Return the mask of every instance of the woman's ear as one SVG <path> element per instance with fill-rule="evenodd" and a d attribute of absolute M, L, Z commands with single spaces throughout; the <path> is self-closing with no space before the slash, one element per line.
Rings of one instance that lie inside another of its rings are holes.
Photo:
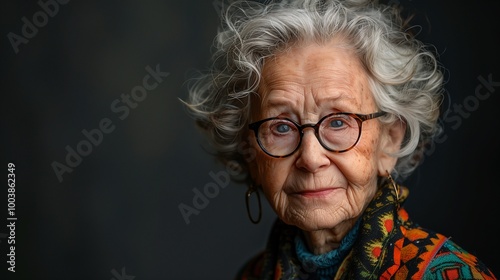
<path fill-rule="evenodd" d="M 393 155 L 399 151 L 406 132 L 406 123 L 400 120 L 396 120 L 393 124 L 383 126 L 380 147 L 379 151 L 378 172 L 379 176 L 388 176 L 387 172 L 392 170 L 396 164 L 398 158 Z"/>

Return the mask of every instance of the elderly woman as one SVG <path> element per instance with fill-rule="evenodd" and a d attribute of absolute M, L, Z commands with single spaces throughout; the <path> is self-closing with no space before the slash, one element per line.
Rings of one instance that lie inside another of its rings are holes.
<path fill-rule="evenodd" d="M 496 279 L 492 272 L 479 260 L 442 234 L 421 227 L 410 219 L 403 206 L 409 190 L 395 182 L 404 180 L 419 165 L 425 149 L 439 130 L 437 123 L 442 95 L 442 74 L 435 57 L 423 44 L 406 32 L 402 19 L 393 9 L 372 2 L 327 0 L 304 0 L 300 1 L 279 1 L 265 4 L 253 1 L 236 1 L 227 7 L 222 27 L 217 35 L 212 67 L 191 84 L 189 100 L 185 102 L 199 125 L 207 134 L 219 159 L 224 163 L 238 166 L 240 173 L 237 179 L 245 179 L 248 184 L 246 201 L 250 219 L 257 223 L 261 214 L 253 215 L 248 206 L 250 198 L 260 200 L 259 192 L 263 193 L 278 217 L 270 235 L 266 249 L 243 265 L 237 279 Z"/>

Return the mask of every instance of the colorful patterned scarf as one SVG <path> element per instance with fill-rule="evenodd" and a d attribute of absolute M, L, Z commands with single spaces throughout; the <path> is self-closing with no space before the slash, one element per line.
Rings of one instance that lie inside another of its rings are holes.
<path fill-rule="evenodd" d="M 319 268 L 317 264 L 304 262 L 304 257 L 298 257 L 297 250 L 301 256 L 304 251 L 297 248 L 297 237 L 300 232 L 298 228 L 284 224 L 278 219 L 274 225 L 265 251 L 251 259 L 241 270 L 237 279 L 279 279 L 283 280 L 296 279 L 435 279 L 496 279 L 492 272 L 480 261 L 474 256 L 467 252 L 443 235 L 420 227 L 409 219 L 408 214 L 402 206 L 409 193 L 406 187 L 389 184 L 381 187 L 363 215 L 358 231 L 347 236 L 356 236 L 355 242 L 346 242 L 346 246 L 337 253 L 341 255 L 347 247 L 347 253 L 340 265 L 332 263 L 331 276 L 325 277 L 325 267 Z"/>

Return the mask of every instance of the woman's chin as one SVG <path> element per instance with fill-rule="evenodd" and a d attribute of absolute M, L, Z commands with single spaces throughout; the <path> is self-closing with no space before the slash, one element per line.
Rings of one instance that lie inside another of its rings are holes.
<path fill-rule="evenodd" d="M 319 218 L 317 214 L 315 215 L 306 215 L 299 218 L 288 218 L 283 221 L 287 224 L 295 226 L 299 228 L 304 231 L 315 231 L 320 230 L 331 229 L 343 221 L 341 221 L 331 218 L 331 215 L 325 214 L 321 215 Z"/>

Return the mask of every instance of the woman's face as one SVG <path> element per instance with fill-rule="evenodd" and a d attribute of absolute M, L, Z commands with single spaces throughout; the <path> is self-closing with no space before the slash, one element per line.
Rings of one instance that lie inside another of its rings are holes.
<path fill-rule="evenodd" d="M 305 129 L 301 145 L 295 153 L 285 158 L 275 158 L 268 155 L 260 149 L 253 133 L 249 134 L 250 143 L 256 152 L 255 160 L 249 163 L 251 176 L 256 184 L 262 186 L 265 196 L 280 219 L 287 223 L 308 231 L 333 228 L 346 220 L 351 223 L 360 215 L 374 195 L 377 188 L 377 175 L 387 175 L 386 171 L 393 168 L 396 159 L 390 159 L 383 151 L 393 143 L 377 119 L 363 121 L 361 137 L 355 148 L 343 153 L 331 152 L 322 147 L 314 133 L 314 129 Z M 356 55 L 341 40 L 334 40 L 330 43 L 321 45 L 313 44 L 298 46 L 266 60 L 263 69 L 261 83 L 258 90 L 259 96 L 252 99 L 251 122 L 277 116 L 291 119 L 300 124 L 316 123 L 325 115 L 336 112 L 346 112 L 368 114 L 379 111 L 370 90 L 367 74 Z"/>

